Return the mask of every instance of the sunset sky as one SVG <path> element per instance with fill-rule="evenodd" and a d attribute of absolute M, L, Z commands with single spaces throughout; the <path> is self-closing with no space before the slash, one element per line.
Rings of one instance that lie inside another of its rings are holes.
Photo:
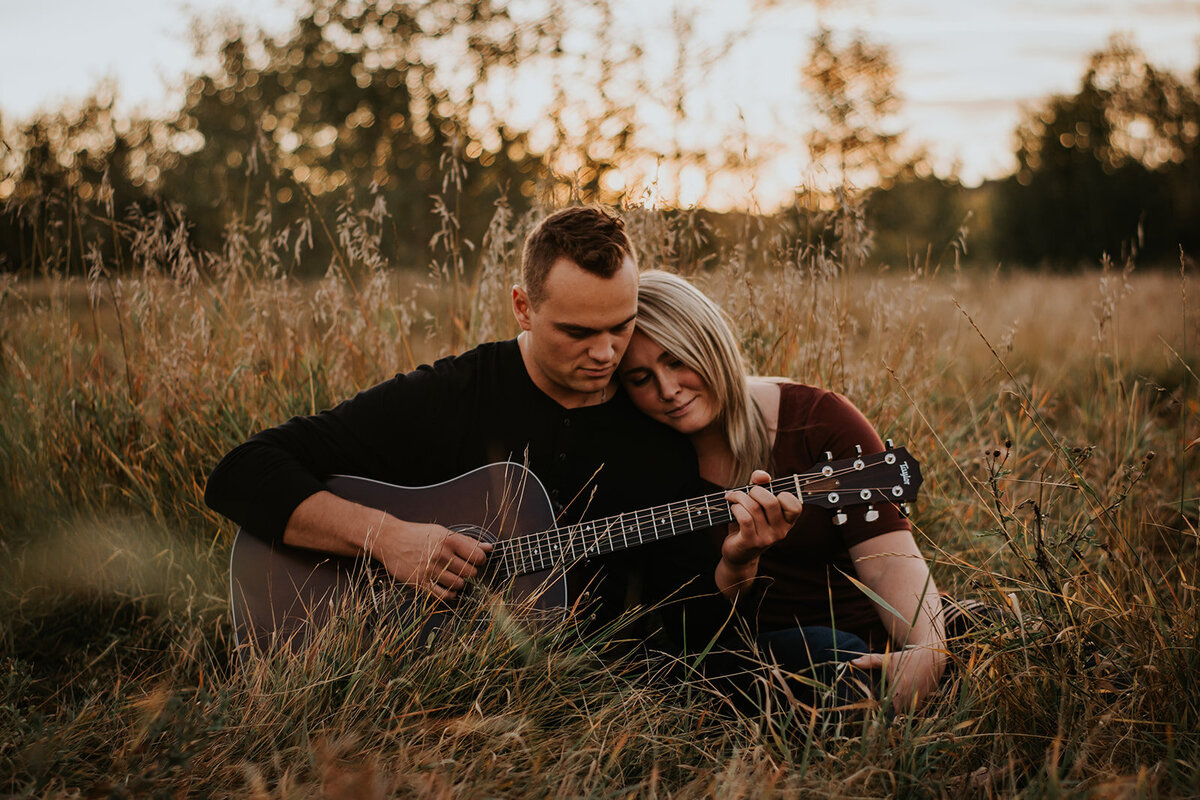
<path fill-rule="evenodd" d="M 948 0 L 854 0 L 811 2 L 804 0 L 727 0 L 723 2 L 659 3 L 613 0 L 620 13 L 649 42 L 670 38 L 672 5 L 694 16 L 697 41 L 717 42 L 728 31 L 755 24 L 733 49 L 722 72 L 705 77 L 703 88 L 688 109 L 696 132 L 741 127 L 748 136 L 775 135 L 795 128 L 796 154 L 783 153 L 753 189 L 767 199 L 802 180 L 802 131 L 808 119 L 796 76 L 818 23 L 840 30 L 861 30 L 872 40 L 889 46 L 899 70 L 899 88 L 904 100 L 902 123 L 910 140 L 927 144 L 943 168 L 957 161 L 962 179 L 971 183 L 1011 171 L 1012 132 L 1022 111 L 1052 93 L 1076 89 L 1090 53 L 1104 46 L 1113 33 L 1126 33 L 1159 66 L 1193 74 L 1200 62 L 1200 0 L 993 0 L 983 3 Z M 193 15 L 210 21 L 232 12 L 277 34 L 286 32 L 294 16 L 294 3 L 284 0 L 241 0 L 236 5 L 220 0 L 60 0 L 54 3 L 0 0 L 0 111 L 9 121 L 84 95 L 105 76 L 117 81 L 121 109 L 161 110 L 170 108 L 184 73 L 199 69 L 186 31 Z M 664 70 L 674 56 L 664 45 Z M 536 116 L 536 103 L 523 113 Z"/>

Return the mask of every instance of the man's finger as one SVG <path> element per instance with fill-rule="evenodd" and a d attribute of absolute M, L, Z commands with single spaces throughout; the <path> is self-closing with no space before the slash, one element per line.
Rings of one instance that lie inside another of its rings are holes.
<path fill-rule="evenodd" d="M 469 562 L 459 557 L 455 557 L 450 559 L 446 566 L 446 570 L 467 579 L 472 579 L 478 576 L 479 572 L 478 568 Z"/>
<path fill-rule="evenodd" d="M 432 581 L 448 589 L 455 590 L 461 589 L 465 586 L 466 582 L 464 578 L 448 567 L 442 569 L 431 576 Z"/>
<path fill-rule="evenodd" d="M 453 534 L 446 539 L 446 543 L 452 550 L 454 555 L 477 566 L 482 565 L 492 548 L 492 544 L 463 534 Z"/>
<path fill-rule="evenodd" d="M 435 580 L 430 580 L 427 585 L 423 587 L 425 591 L 439 601 L 449 601 L 457 598 L 457 592 L 446 588 L 440 585 Z"/>

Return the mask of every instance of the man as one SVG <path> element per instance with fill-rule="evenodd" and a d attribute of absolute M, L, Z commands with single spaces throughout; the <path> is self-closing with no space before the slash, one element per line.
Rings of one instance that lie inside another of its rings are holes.
<path fill-rule="evenodd" d="M 453 599 L 484 565 L 490 546 L 441 526 L 405 520 L 342 499 L 325 490 L 324 481 L 332 474 L 349 474 L 400 485 L 419 486 L 445 481 L 484 464 L 505 460 L 524 461 L 546 487 L 563 523 L 602 517 L 704 494 L 689 441 L 639 413 L 620 390 L 614 373 L 633 332 L 637 303 L 637 268 L 633 249 L 620 220 L 594 208 L 570 208 L 549 216 L 528 236 L 523 255 L 523 285 L 512 288 L 513 310 L 523 332 L 514 340 L 489 343 L 388 380 L 329 410 L 264 431 L 229 453 L 210 475 L 205 502 L 257 536 L 303 548 L 376 559 L 391 575 L 440 599 Z M 603 581 L 590 573 L 577 581 L 595 585 L 605 617 L 619 611 L 635 588 L 638 562 L 654 557 L 652 600 L 698 577 L 697 592 L 716 592 L 703 564 L 703 547 L 670 540 L 608 561 Z M 780 513 L 766 492 L 766 505 L 738 518 Z"/>

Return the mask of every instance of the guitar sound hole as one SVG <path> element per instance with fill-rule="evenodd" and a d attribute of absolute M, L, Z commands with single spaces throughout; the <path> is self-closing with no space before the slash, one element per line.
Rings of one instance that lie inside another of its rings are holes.
<path fill-rule="evenodd" d="M 488 530 L 472 524 L 460 524 L 448 526 L 452 532 L 463 534 L 479 540 L 494 544 L 498 541 L 496 536 Z"/>

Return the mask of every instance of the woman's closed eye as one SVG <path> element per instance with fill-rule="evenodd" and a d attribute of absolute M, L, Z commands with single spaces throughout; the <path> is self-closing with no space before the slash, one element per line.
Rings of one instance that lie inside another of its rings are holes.
<path fill-rule="evenodd" d="M 631 374 L 626 374 L 623 379 L 632 386 L 638 387 L 646 385 L 650 379 L 649 375 L 645 373 L 635 373 Z"/>

